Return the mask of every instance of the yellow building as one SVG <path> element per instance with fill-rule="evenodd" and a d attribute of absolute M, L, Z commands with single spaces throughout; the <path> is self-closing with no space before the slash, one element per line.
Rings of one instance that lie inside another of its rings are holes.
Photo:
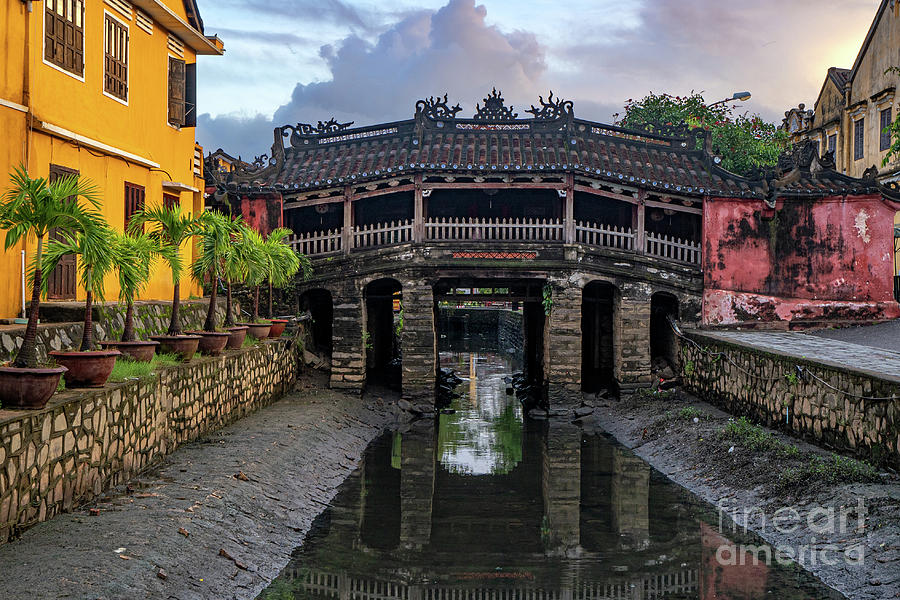
<path fill-rule="evenodd" d="M 203 211 L 202 149 L 195 143 L 197 55 L 223 55 L 223 45 L 217 37 L 205 35 L 195 0 L 0 0 L 0 55 L 4 67 L 0 73 L 0 191 L 8 188 L 8 174 L 16 165 L 25 165 L 32 176 L 51 177 L 76 172 L 90 180 L 101 191 L 104 216 L 113 227 L 122 231 L 130 214 L 141 208 L 176 202 L 191 212 Z M 0 253 L 0 317 L 14 317 L 22 311 L 21 251 L 30 258 L 34 241 Z M 51 299 L 84 299 L 71 263 L 60 266 L 50 279 Z M 171 299 L 172 284 L 166 267 L 158 265 L 143 299 Z M 180 288 L 184 297 L 201 292 L 186 276 Z M 107 287 L 109 299 L 115 299 L 117 290 L 112 277 Z"/>

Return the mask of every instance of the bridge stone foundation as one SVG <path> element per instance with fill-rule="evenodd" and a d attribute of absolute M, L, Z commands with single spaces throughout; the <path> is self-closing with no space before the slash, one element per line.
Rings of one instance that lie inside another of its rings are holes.
<path fill-rule="evenodd" d="M 436 285 L 455 278 L 461 281 L 522 281 L 545 282 L 550 301 L 542 306 L 540 293 L 522 298 L 527 370 L 544 382 L 551 406 L 568 406 L 580 401 L 582 393 L 583 304 L 585 287 L 598 280 L 614 290 L 611 303 L 612 343 L 612 379 L 625 392 L 651 385 L 651 297 L 661 291 L 677 300 L 677 317 L 684 323 L 698 322 L 702 283 L 698 271 L 651 261 L 618 262 L 572 247 L 564 253 L 535 246 L 535 261 L 452 261 L 452 252 L 438 246 L 402 245 L 343 257 L 318 266 L 316 278 L 301 283 L 299 292 L 321 288 L 330 292 L 333 303 L 333 323 L 331 387 L 362 391 L 372 374 L 367 374 L 367 354 L 374 351 L 366 333 L 385 330 L 386 323 L 369 323 L 370 319 L 385 319 L 384 315 L 368 315 L 364 291 L 369 283 L 384 278 L 398 281 L 402 299 L 402 329 L 399 336 L 403 396 L 414 402 L 427 402 L 433 398 L 438 364 Z M 535 354 L 533 360 L 527 353 L 529 347 Z"/>

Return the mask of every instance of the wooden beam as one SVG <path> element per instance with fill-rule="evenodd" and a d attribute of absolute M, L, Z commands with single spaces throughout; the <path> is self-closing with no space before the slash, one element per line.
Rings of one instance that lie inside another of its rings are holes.
<path fill-rule="evenodd" d="M 424 225 L 424 201 L 422 187 L 422 175 L 419 173 L 415 175 L 414 184 L 414 208 L 413 231 L 413 241 L 420 244 L 424 239 L 425 228 Z"/>
<path fill-rule="evenodd" d="M 638 200 L 630 195 L 620 194 L 606 190 L 598 189 L 589 186 L 579 185 L 575 185 L 573 190 L 580 192 L 601 196 L 633 204 L 637 204 Z"/>
<path fill-rule="evenodd" d="M 646 243 L 645 219 L 646 215 L 645 206 L 647 192 L 644 190 L 638 190 L 637 204 L 634 208 L 634 218 L 635 222 L 633 228 L 636 233 L 635 238 L 635 246 L 634 250 L 639 254 L 645 253 Z"/>
<path fill-rule="evenodd" d="M 566 182 L 543 182 L 539 183 L 531 182 L 454 182 L 450 183 L 444 182 L 424 182 L 423 187 L 427 189 L 556 189 L 554 190 L 566 189 Z"/>
<path fill-rule="evenodd" d="M 654 207 L 673 210 L 676 211 L 700 215 L 704 214 L 702 208 L 687 207 L 673 203 L 666 203 L 657 201 L 647 200 L 643 203 L 648 207 Z"/>
<path fill-rule="evenodd" d="M 343 212 L 342 247 L 344 255 L 349 255 L 352 247 L 353 237 L 352 233 L 353 227 L 353 207 L 352 202 L 354 198 L 351 186 L 344 187 Z"/>
<path fill-rule="evenodd" d="M 565 191 L 566 195 L 564 199 L 564 241 L 568 244 L 575 244 L 575 231 L 574 204 L 574 175 L 570 173 L 566 177 L 566 186 Z"/>
<path fill-rule="evenodd" d="M 358 200 L 376 196 L 385 195 L 393 193 L 407 192 L 414 191 L 414 184 L 406 184 L 394 187 L 355 193 L 353 196 L 354 200 Z M 344 195 L 340 196 L 333 196 L 325 198 L 312 198 L 291 202 L 285 204 L 285 209 L 301 208 L 321 204 L 343 202 Z"/>

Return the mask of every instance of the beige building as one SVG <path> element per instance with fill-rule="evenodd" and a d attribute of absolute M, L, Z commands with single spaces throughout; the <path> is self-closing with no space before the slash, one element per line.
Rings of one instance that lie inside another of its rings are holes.
<path fill-rule="evenodd" d="M 898 115 L 900 74 L 886 71 L 891 67 L 900 67 L 900 0 L 882 0 L 852 68 L 848 69 L 833 67 L 829 68 L 813 109 L 809 110 L 802 104 L 786 112 L 782 127 L 791 134 L 792 141 L 811 140 L 818 145 L 820 154 L 833 151 L 837 170 L 853 177 L 862 177 L 865 171 L 874 166 L 881 182 L 897 181 L 900 177 L 900 159 L 896 158 L 882 167 L 882 162 L 891 143 L 890 136 L 883 131 Z"/>

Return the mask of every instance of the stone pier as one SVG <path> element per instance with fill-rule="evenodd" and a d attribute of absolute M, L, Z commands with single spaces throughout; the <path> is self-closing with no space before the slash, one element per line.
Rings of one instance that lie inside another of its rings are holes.
<path fill-rule="evenodd" d="M 580 402 L 581 396 L 582 322 L 582 288 L 568 280 L 560 280 L 550 279 L 552 305 L 545 321 L 544 372 L 548 387 L 548 399 L 551 406 L 568 406 Z"/>
<path fill-rule="evenodd" d="M 553 554 L 575 551 L 580 547 L 581 458 L 581 428 L 567 422 L 550 421 L 544 449 L 543 460 L 542 492 L 546 519 L 549 527 L 549 539 L 547 543 L 547 551 Z"/>
<path fill-rule="evenodd" d="M 438 355 L 435 328 L 435 304 L 432 286 L 426 280 L 408 280 L 403 282 L 403 329 L 401 335 L 402 363 L 402 389 L 403 397 L 412 400 L 433 401 L 435 388 Z"/>
<path fill-rule="evenodd" d="M 432 514 L 435 480 L 436 444 L 434 422 L 419 421 L 411 430 L 403 433 L 401 442 L 400 523 L 400 544 L 403 548 L 417 550 L 427 546 L 431 539 Z"/>
<path fill-rule="evenodd" d="M 651 365 L 650 344 L 651 286 L 643 283 L 624 283 L 619 288 L 620 294 L 614 306 L 614 376 L 621 390 L 626 392 L 649 386 L 652 380 L 650 369 Z"/>
<path fill-rule="evenodd" d="M 360 289 L 355 280 L 350 279 L 330 290 L 334 303 L 333 312 L 332 342 L 333 346 L 330 386 L 337 389 L 362 390 L 365 383 L 366 370 L 365 365 L 363 326 L 365 319 L 365 306 Z"/>

